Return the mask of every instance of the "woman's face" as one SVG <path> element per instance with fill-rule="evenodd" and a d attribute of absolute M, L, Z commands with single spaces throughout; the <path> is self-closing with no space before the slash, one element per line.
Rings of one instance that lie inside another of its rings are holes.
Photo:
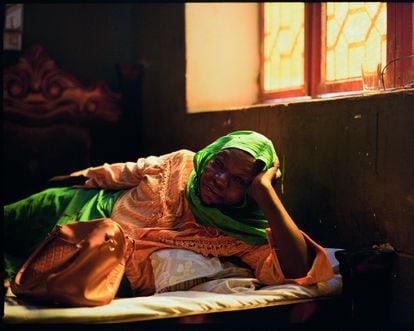
<path fill-rule="evenodd" d="M 221 149 L 221 151 L 207 163 L 200 179 L 200 193 L 202 201 L 207 205 L 233 205 L 241 202 L 246 191 L 257 174 L 258 173 L 256 161 L 251 155 L 241 150 L 235 148 Z"/>

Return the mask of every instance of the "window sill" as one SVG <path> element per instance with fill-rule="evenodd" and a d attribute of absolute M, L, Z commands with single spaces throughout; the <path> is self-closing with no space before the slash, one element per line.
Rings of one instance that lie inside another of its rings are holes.
<path fill-rule="evenodd" d="M 260 106 L 268 106 L 273 105 L 282 104 L 286 105 L 294 103 L 315 102 L 326 100 L 344 99 L 357 97 L 360 98 L 379 96 L 383 95 L 392 94 L 402 94 L 406 92 L 410 93 L 414 93 L 414 88 L 397 88 L 395 89 L 381 90 L 377 92 L 367 93 L 362 92 L 364 91 L 356 91 L 336 93 L 330 93 L 318 95 L 317 98 L 312 99 L 310 96 L 280 99 L 268 100 L 254 105 L 255 107 Z"/>
<path fill-rule="evenodd" d="M 363 98 L 374 98 L 384 96 L 384 95 L 405 94 L 405 93 L 412 94 L 414 93 L 414 88 L 402 88 L 398 89 L 395 89 L 365 94 L 361 91 L 348 92 L 344 93 L 334 93 L 321 95 L 314 99 L 311 99 L 311 97 L 307 96 L 292 98 L 270 100 L 264 101 L 261 103 L 254 104 L 241 107 L 232 107 L 224 109 L 216 108 L 218 109 L 211 110 L 192 112 L 187 112 L 188 115 L 195 115 L 203 113 L 210 113 L 212 112 L 217 113 L 231 111 L 246 111 L 251 109 L 270 108 L 268 107 L 278 106 L 282 105 L 287 106 L 291 104 L 304 104 L 327 101 L 336 100 Z"/>

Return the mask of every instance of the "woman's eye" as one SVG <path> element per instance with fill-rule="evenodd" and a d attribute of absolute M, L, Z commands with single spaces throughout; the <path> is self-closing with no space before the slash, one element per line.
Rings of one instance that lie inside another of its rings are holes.
<path fill-rule="evenodd" d="M 235 175 L 234 180 L 239 186 L 245 187 L 247 186 L 245 182 L 241 177 L 236 176 Z"/>
<path fill-rule="evenodd" d="M 222 161 L 218 159 L 214 159 L 214 160 L 213 164 L 218 167 L 221 168 L 223 167 L 223 165 Z"/>

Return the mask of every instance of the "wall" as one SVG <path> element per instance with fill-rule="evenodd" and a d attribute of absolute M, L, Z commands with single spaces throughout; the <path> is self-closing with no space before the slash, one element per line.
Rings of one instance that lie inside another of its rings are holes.
<path fill-rule="evenodd" d="M 211 110 L 221 110 L 241 105 L 250 105 L 256 102 L 258 97 L 259 53 L 259 7 L 258 3 L 233 3 L 185 3 L 186 57 L 186 102 L 188 111 L 193 112 Z"/>
<path fill-rule="evenodd" d="M 253 129 L 268 135 L 273 141 L 284 166 L 284 193 L 281 198 L 300 226 L 324 245 L 337 247 L 358 248 L 387 241 L 393 245 L 398 253 L 393 301 L 393 318 L 397 321 L 413 321 L 414 313 L 411 303 L 414 295 L 412 280 L 414 276 L 414 170 L 414 111 L 414 91 L 329 100 L 293 103 L 286 105 L 259 106 L 248 109 L 215 113 L 187 114 L 185 110 L 185 44 L 183 4 L 148 4 L 139 3 L 113 6 L 99 4 L 87 5 L 25 5 L 24 46 L 41 41 L 62 67 L 85 80 L 105 79 L 116 89 L 117 77 L 114 68 L 116 63 L 129 61 L 143 65 L 142 114 L 143 127 L 141 155 L 165 153 L 178 148 L 199 149 L 221 134 L 238 129 Z"/>
<path fill-rule="evenodd" d="M 72 73 L 86 85 L 98 80 L 104 80 L 114 89 L 119 86 L 119 79 L 115 65 L 131 62 L 131 5 L 127 3 L 118 5 L 89 3 L 85 4 L 24 4 L 23 49 L 35 43 L 40 43 L 46 46 L 46 50 L 52 58 L 57 60 L 59 66 Z"/>

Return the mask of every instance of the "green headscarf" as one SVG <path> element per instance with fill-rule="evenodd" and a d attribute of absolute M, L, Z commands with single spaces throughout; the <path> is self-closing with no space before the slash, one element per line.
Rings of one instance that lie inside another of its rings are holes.
<path fill-rule="evenodd" d="M 204 225 L 213 227 L 228 235 L 241 240 L 249 244 L 263 244 L 267 242 L 265 230 L 268 226 L 268 222 L 263 213 L 255 201 L 246 195 L 242 204 L 237 206 L 211 207 L 205 205 L 201 200 L 199 192 L 199 186 L 200 178 L 208 161 L 216 155 L 221 150 L 227 148 L 238 148 L 252 155 L 256 160 L 260 160 L 264 162 L 264 168 L 261 170 L 266 170 L 273 166 L 277 158 L 275 150 L 271 141 L 263 135 L 253 131 L 237 131 L 221 137 L 194 155 L 194 169 L 189 178 L 186 187 L 186 197 L 189 203 L 190 208 L 198 223 Z"/>

